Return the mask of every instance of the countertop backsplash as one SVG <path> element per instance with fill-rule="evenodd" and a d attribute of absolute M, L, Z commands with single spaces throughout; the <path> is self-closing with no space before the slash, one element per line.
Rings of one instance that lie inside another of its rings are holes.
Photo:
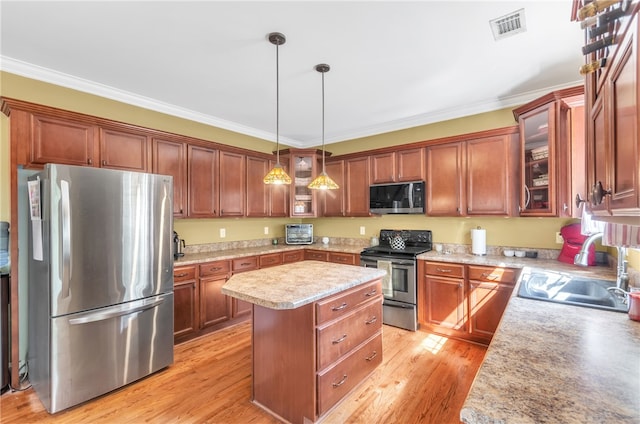
<path fill-rule="evenodd" d="M 260 239 L 191 245 L 185 245 L 184 254 L 192 254 L 260 247 L 273 246 L 273 238 Z M 505 250 L 532 252 L 537 252 L 537 258 L 543 260 L 556 260 L 560 253 L 560 249 L 548 249 L 506 246 L 493 246 L 487 245 L 487 256 L 502 256 Z M 363 248 L 369 246 L 369 239 L 357 238 L 329 237 L 328 246 L 335 248 L 342 246 L 351 250 L 355 247 Z M 461 244 L 433 243 L 443 245 L 443 254 L 472 254 L 471 245 Z M 606 265 L 615 270 L 617 263 L 616 258 L 609 255 L 605 252 L 596 252 L 596 262 L 601 265 Z M 640 288 L 640 271 L 630 267 L 628 270 L 630 286 Z M 315 236 L 313 245 L 301 245 L 300 248 L 326 247 L 321 242 L 322 236 Z M 289 247 L 297 247 L 294 245 L 285 245 L 283 237 L 278 237 L 278 245 Z"/>

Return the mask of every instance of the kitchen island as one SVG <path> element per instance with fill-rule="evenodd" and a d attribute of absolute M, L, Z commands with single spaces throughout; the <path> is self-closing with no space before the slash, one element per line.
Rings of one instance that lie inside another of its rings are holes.
<path fill-rule="evenodd" d="M 280 419 L 292 423 L 315 422 L 337 405 L 344 396 L 375 369 L 382 361 L 382 305 L 381 280 L 386 271 L 371 268 L 314 261 L 303 261 L 234 275 L 221 289 L 224 294 L 252 303 L 252 401 Z"/>

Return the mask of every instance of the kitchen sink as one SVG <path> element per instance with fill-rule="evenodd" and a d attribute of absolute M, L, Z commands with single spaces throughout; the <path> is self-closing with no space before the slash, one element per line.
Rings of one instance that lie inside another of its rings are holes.
<path fill-rule="evenodd" d="M 615 286 L 615 282 L 607 280 L 574 276 L 570 274 L 543 270 L 524 269 L 520 277 L 520 287 L 518 293 L 520 297 L 559 303 L 623 312 L 627 312 L 628 308 L 625 298 L 607 289 Z"/>

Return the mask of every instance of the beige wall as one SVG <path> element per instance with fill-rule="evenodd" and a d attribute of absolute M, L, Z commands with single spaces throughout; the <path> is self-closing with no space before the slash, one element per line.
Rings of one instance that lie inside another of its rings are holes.
<path fill-rule="evenodd" d="M 556 218 L 438 218 L 414 216 L 387 216 L 371 218 L 331 218 L 304 220 L 314 223 L 315 234 L 333 237 L 361 237 L 367 239 L 381 229 L 392 228 L 431 229 L 436 242 L 470 244 L 469 231 L 479 225 L 487 229 L 487 242 L 491 245 L 538 248 L 560 248 L 555 242 L 555 232 L 571 220 Z M 0 72 L 0 95 L 156 129 L 264 152 L 271 152 L 275 145 L 271 142 L 152 111 L 54 85 L 33 80 L 4 72 Z M 414 128 L 328 145 L 326 149 L 335 155 L 393 145 L 397 145 L 500 127 L 516 125 L 510 108 L 437 123 Z M 260 219 L 240 218 L 231 219 L 176 220 L 175 227 L 188 244 L 200 244 L 225 241 L 282 237 L 284 223 L 301 221 L 294 219 Z M 0 220 L 9 221 L 9 156 L 8 117 L 1 115 L 0 148 Z M 219 237 L 219 228 L 225 228 L 227 235 L 224 240 Z M 640 262 L 636 251 L 630 255 L 634 263 Z M 366 236 L 359 235 L 359 226 L 366 226 Z M 264 227 L 269 227 L 269 235 L 264 235 Z"/>

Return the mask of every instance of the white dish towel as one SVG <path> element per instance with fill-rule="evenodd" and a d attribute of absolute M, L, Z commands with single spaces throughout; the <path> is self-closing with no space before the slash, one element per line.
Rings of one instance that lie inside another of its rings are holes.
<path fill-rule="evenodd" d="M 392 265 L 391 261 L 377 260 L 377 268 L 386 271 L 386 275 L 382 277 L 382 290 L 383 296 L 388 297 L 393 297 L 392 269 Z"/>

